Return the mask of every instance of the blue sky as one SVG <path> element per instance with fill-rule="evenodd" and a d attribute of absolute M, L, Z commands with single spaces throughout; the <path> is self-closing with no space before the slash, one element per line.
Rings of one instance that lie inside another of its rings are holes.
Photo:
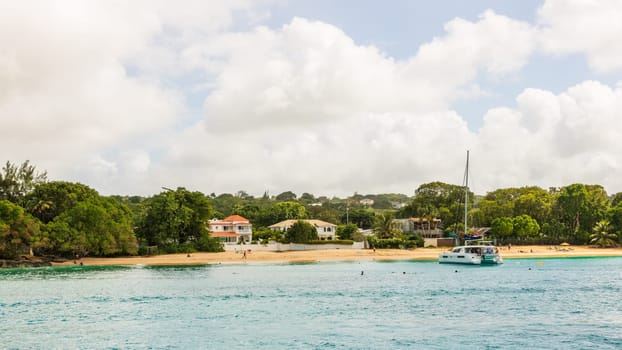
<path fill-rule="evenodd" d="M 357 193 L 397 192 L 411 194 L 421 184 L 432 181 L 461 183 L 465 151 L 471 149 L 474 190 L 481 194 L 498 188 L 532 185 L 548 188 L 577 182 L 602 184 L 611 193 L 622 191 L 620 151 L 622 95 L 622 43 L 618 40 L 622 32 L 622 1 L 553 0 L 499 1 L 262 1 L 139 1 L 124 3 L 79 1 L 0 3 L 0 16 L 4 29 L 0 36 L 0 158 L 16 162 L 27 160 L 48 172 L 51 178 L 85 183 L 105 194 L 155 194 L 165 187 L 182 186 L 207 193 L 246 191 L 256 195 L 289 191 L 342 196 Z"/>

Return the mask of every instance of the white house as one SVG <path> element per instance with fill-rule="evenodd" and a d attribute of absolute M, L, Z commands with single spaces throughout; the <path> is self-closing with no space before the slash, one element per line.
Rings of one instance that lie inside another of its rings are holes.
<path fill-rule="evenodd" d="M 368 206 L 372 206 L 374 203 L 374 199 L 364 198 L 359 201 L 359 202 L 361 205 Z"/>
<path fill-rule="evenodd" d="M 252 225 L 248 219 L 238 215 L 232 215 L 221 220 L 215 219 L 209 221 L 209 229 L 211 237 L 217 237 L 226 244 L 235 244 L 240 242 L 249 243 L 252 239 Z"/>
<path fill-rule="evenodd" d="M 285 231 L 298 221 L 302 221 L 310 224 L 316 228 L 318 235 L 320 240 L 336 240 L 336 233 L 337 225 L 320 220 L 312 219 L 308 219 L 300 220 L 290 219 L 269 226 L 268 228 L 275 231 Z"/>

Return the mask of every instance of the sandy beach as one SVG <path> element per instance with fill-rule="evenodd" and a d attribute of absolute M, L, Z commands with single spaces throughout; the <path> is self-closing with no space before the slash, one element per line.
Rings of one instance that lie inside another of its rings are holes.
<path fill-rule="evenodd" d="M 335 261 L 381 260 L 436 260 L 440 252 L 447 250 L 443 248 L 421 248 L 409 250 L 378 249 L 374 251 L 369 249 L 359 250 L 316 250 L 277 252 L 255 251 L 251 249 L 245 256 L 240 252 L 201 253 L 161 255 L 145 257 L 83 258 L 81 262 L 86 266 L 117 265 L 190 265 L 238 263 L 286 263 L 291 262 L 295 263 L 308 262 Z M 510 249 L 502 246 L 500 252 L 503 258 L 542 258 L 565 257 L 591 257 L 622 256 L 622 248 L 609 248 L 605 249 L 582 246 L 515 246 Z M 74 265 L 74 261 L 70 260 L 63 263 L 54 263 L 53 266 Z"/>

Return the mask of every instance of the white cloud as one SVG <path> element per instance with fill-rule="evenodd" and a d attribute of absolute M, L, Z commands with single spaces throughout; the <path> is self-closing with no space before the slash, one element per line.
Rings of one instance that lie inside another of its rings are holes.
<path fill-rule="evenodd" d="M 249 1 L 185 1 L 183 6 L 171 6 L 165 1 L 130 2 L 80 1 L 24 1 L 19 4 L 0 2 L 0 21 L 3 25 L 0 40 L 0 158 L 18 162 L 29 159 L 40 168 L 47 169 L 53 178 L 81 179 L 98 188 L 115 189 L 102 184 L 112 182 L 114 176 L 128 175 L 123 169 L 141 170 L 147 161 L 125 156 L 125 147 L 137 148 L 137 154 L 152 152 L 160 147 L 155 139 L 173 129 L 185 110 L 183 92 L 173 90 L 161 81 L 174 74 L 172 68 L 178 60 L 177 50 L 196 38 L 219 32 L 231 26 L 236 12 L 250 11 Z M 131 71 L 131 66 L 139 66 L 138 76 Z M 161 55 L 148 55 L 156 51 Z M 106 176 L 96 176 L 99 171 Z"/>
<path fill-rule="evenodd" d="M 533 41 L 536 31 L 526 23 L 496 14 L 490 9 L 482 14 L 477 22 L 472 22 L 459 18 L 454 19 L 445 25 L 446 35 L 421 46 L 416 56 L 412 59 L 410 69 L 413 78 L 426 82 L 430 88 L 439 90 L 448 96 L 461 94 L 459 88 L 470 83 L 477 77 L 478 71 L 483 71 L 490 75 L 497 76 L 506 74 L 516 71 L 526 64 L 530 55 L 535 48 Z"/>
<path fill-rule="evenodd" d="M 205 44 L 192 46 L 183 54 L 189 64 L 218 74 L 214 90 L 206 99 L 207 125 L 215 130 L 270 127 L 328 122 L 358 114 L 393 112 L 410 112 L 425 113 L 446 109 L 451 99 L 467 95 L 465 91 L 474 89 L 472 82 L 479 68 L 496 75 L 514 71 L 524 65 L 532 47 L 531 41 L 533 33 L 528 25 L 487 11 L 474 23 L 459 19 L 452 20 L 446 27 L 447 35 L 423 46 L 414 58 L 406 62 L 395 61 L 372 47 L 358 46 L 342 30 L 328 24 L 297 18 L 277 32 L 260 26 L 253 32 L 226 35 Z"/>
<path fill-rule="evenodd" d="M 547 1 L 540 10 L 538 27 L 486 10 L 475 22 L 456 18 L 445 24 L 445 34 L 420 47 L 410 60 L 396 60 L 372 46 L 359 45 L 338 26 L 296 17 L 280 28 L 247 27 L 266 14 L 262 3 L 247 1 L 189 1 L 175 7 L 164 1 L 120 2 L 77 1 L 73 2 L 26 2 L 19 6 L 0 2 L 0 46 L 0 159 L 29 160 L 50 173 L 51 177 L 86 183 L 105 193 L 152 194 L 165 187 L 183 186 L 208 193 L 243 190 L 253 193 L 291 191 L 330 195 L 391 191 L 411 193 L 419 184 L 431 181 L 461 183 L 465 149 L 473 150 L 474 189 L 479 192 L 505 186 L 540 185 L 545 187 L 576 182 L 592 182 L 622 189 L 622 182 L 614 176 L 621 166 L 617 112 L 622 108 L 622 88 L 587 80 L 557 94 L 535 86 L 525 89 L 516 99 L 516 107 L 498 107 L 486 112 L 481 130 L 470 132 L 464 119 L 451 108 L 454 100 L 499 94 L 482 85 L 480 77 L 500 79 L 517 74 L 538 54 L 584 53 L 594 70 L 605 72 L 619 68 L 620 44 L 611 41 L 620 30 L 597 6 L 587 7 L 586 3 Z M 188 126 L 188 100 L 205 91 L 204 118 Z M 600 20 L 582 19 L 579 9 Z"/>
<path fill-rule="evenodd" d="M 484 183 L 490 188 L 494 188 L 529 185 L 539 185 L 545 187 L 566 185 L 577 182 L 601 184 L 611 189 L 622 189 L 622 181 L 616 175 L 622 167 L 622 162 L 618 156 L 622 150 L 622 145 L 618 142 L 622 137 L 622 127 L 617 120 L 622 103 L 622 90 L 618 87 L 614 89 L 595 81 L 586 81 L 556 95 L 544 90 L 528 89 L 517 97 L 518 106 L 517 110 L 505 109 L 491 110 L 485 117 L 485 124 L 478 136 L 479 141 L 476 153 L 483 155 L 486 166 Z"/>
<path fill-rule="evenodd" d="M 622 30 L 622 0 L 603 0 L 599 1 L 583 0 L 546 0 L 539 11 L 539 17 L 541 24 L 541 31 L 540 44 L 545 52 L 556 54 L 581 53 L 586 55 L 590 67 L 598 72 L 605 72 L 622 69 L 622 44 L 620 37 Z"/>

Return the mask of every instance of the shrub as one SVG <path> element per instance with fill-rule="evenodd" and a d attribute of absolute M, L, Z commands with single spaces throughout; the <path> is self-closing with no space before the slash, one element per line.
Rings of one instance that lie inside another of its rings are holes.
<path fill-rule="evenodd" d="M 368 241 L 371 247 L 381 249 L 401 249 L 412 248 L 416 246 L 416 242 L 412 241 L 395 238 L 382 239 L 374 237 L 368 237 Z"/>

